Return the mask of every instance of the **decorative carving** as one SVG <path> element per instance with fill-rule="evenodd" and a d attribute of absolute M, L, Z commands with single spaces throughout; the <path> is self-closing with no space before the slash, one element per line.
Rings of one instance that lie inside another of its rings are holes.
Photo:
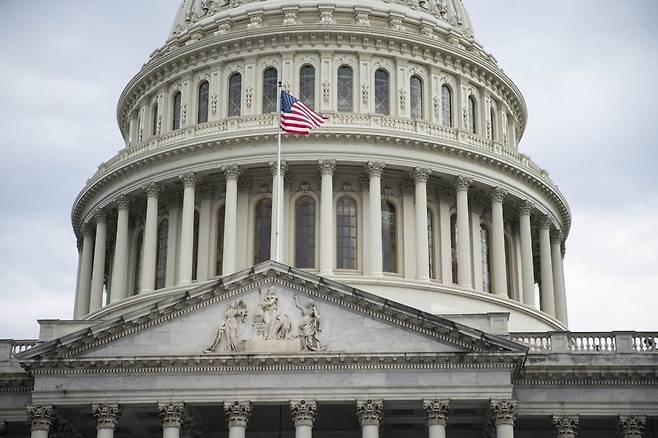
<path fill-rule="evenodd" d="M 578 416 L 564 416 L 552 415 L 552 422 L 553 426 L 557 433 L 558 438 L 575 438 L 577 430 L 579 426 L 579 420 Z"/>
<path fill-rule="evenodd" d="M 406 107 L 406 100 L 407 92 L 406 90 L 401 88 L 400 90 L 399 88 L 399 97 L 400 107 L 403 111 Z"/>
<path fill-rule="evenodd" d="M 228 34 L 231 30 L 231 25 L 228 23 L 222 23 L 220 24 L 219 24 L 216 33 L 215 31 L 215 35 L 223 35 Z"/>
<path fill-rule="evenodd" d="M 319 160 L 318 163 L 318 167 L 319 165 L 321 175 L 326 175 L 324 174 L 333 175 L 334 172 L 336 167 L 336 160 L 332 159 L 328 160 Z"/>
<path fill-rule="evenodd" d="M 162 418 L 162 427 L 176 427 L 180 428 L 183 422 L 184 418 L 184 414 L 185 406 L 184 402 L 180 401 L 168 401 L 164 402 L 158 402 L 158 407 L 159 413 Z"/>
<path fill-rule="evenodd" d="M 531 201 L 525 200 L 520 204 L 519 209 L 519 211 L 521 215 L 530 215 L 536 206 Z"/>
<path fill-rule="evenodd" d="M 232 165 L 224 167 L 223 166 L 222 171 L 224 172 L 226 180 L 231 179 L 238 179 L 242 172 L 239 166 L 237 165 Z"/>
<path fill-rule="evenodd" d="M 302 306 L 298 305 L 297 296 L 294 297 L 295 306 L 302 312 L 302 318 L 298 325 L 298 335 L 300 339 L 301 347 L 303 351 L 322 351 L 326 349 L 326 347 L 322 346 L 317 336 L 320 331 L 321 333 L 320 322 L 320 317 L 315 304 L 313 301 L 309 301 Z"/>
<path fill-rule="evenodd" d="M 381 177 L 384 169 L 385 167 L 385 163 L 381 162 L 369 162 L 367 163 L 368 169 L 368 173 L 369 177 Z"/>
<path fill-rule="evenodd" d="M 431 169 L 430 169 L 415 167 L 413 171 L 412 170 L 411 175 L 416 183 L 421 182 L 426 184 L 432 172 Z"/>
<path fill-rule="evenodd" d="M 0 436 L 4 436 L 8 429 L 8 425 L 7 422 L 3 421 L 0 421 Z"/>
<path fill-rule="evenodd" d="M 288 92 L 292 91 L 291 90 L 291 86 L 290 82 L 286 81 L 282 83 L 282 90 Z"/>
<path fill-rule="evenodd" d="M 245 103 L 247 107 L 251 107 L 253 98 L 253 88 L 251 87 L 246 87 L 245 90 Z"/>
<path fill-rule="evenodd" d="M 242 193 L 250 191 L 252 183 L 253 182 L 251 178 L 240 178 L 238 181 L 238 192 L 242 192 Z"/>
<path fill-rule="evenodd" d="M 55 412 L 53 406 L 49 405 L 38 405 L 34 406 L 27 406 L 26 410 L 29 422 L 30 422 L 32 431 L 40 430 L 41 431 L 47 431 L 49 430 L 54 419 Z"/>
<path fill-rule="evenodd" d="M 100 224 L 108 222 L 107 221 L 107 216 L 105 212 L 101 209 L 99 209 L 94 212 L 94 216 L 96 223 L 96 224 Z"/>
<path fill-rule="evenodd" d="M 298 14 L 297 10 L 285 10 L 284 13 L 283 25 L 291 25 L 302 24 L 302 23 L 298 21 Z"/>
<path fill-rule="evenodd" d="M 307 182 L 305 181 L 301 183 L 299 188 L 299 192 L 306 193 L 308 193 L 310 190 L 310 184 Z"/>
<path fill-rule="evenodd" d="M 120 416 L 120 408 L 118 403 L 94 403 L 92 406 L 92 413 L 96 420 L 97 429 L 107 428 L 114 429 Z"/>
<path fill-rule="evenodd" d="M 184 187 L 189 188 L 194 188 L 198 184 L 199 180 L 195 173 L 191 172 L 184 175 L 181 175 L 179 178 L 183 184 Z"/>
<path fill-rule="evenodd" d="M 504 188 L 500 186 L 497 186 L 491 194 L 491 200 L 494 202 L 502 203 L 504 199 L 508 194 L 508 191 Z"/>
<path fill-rule="evenodd" d="M 114 202 L 118 210 L 124 209 L 128 209 L 130 206 L 130 198 L 126 195 L 119 195 L 115 200 Z"/>
<path fill-rule="evenodd" d="M 262 28 L 263 18 L 260 16 L 251 16 L 250 21 L 247 25 L 247 30 L 256 30 Z"/>
<path fill-rule="evenodd" d="M 371 25 L 370 21 L 369 20 L 369 15 L 367 12 L 361 11 L 356 13 L 356 15 L 355 22 L 357 26 L 370 27 Z"/>
<path fill-rule="evenodd" d="M 330 99 L 330 93 L 331 87 L 330 82 L 326 81 L 322 83 L 322 90 L 323 102 L 328 103 Z"/>
<path fill-rule="evenodd" d="M 635 437 L 640 438 L 643 436 L 646 425 L 646 416 L 624 415 L 620 415 L 618 418 L 618 423 L 619 429 L 623 432 L 624 438 Z"/>
<path fill-rule="evenodd" d="M 564 239 L 564 233 L 559 230 L 556 231 L 551 233 L 550 238 L 551 236 L 551 243 L 554 244 L 561 244 Z"/>
<path fill-rule="evenodd" d="M 518 404 L 516 400 L 502 399 L 496 400 L 492 399 L 489 403 L 489 408 L 491 417 L 496 425 L 503 424 L 514 424 Z"/>
<path fill-rule="evenodd" d="M 359 400 L 357 403 L 357 416 L 361 426 L 368 425 L 379 425 L 383 419 L 383 400 Z"/>
<path fill-rule="evenodd" d="M 279 312 L 279 299 L 276 295 L 272 286 L 269 286 L 264 297 L 260 288 L 261 302 L 259 305 L 260 312 L 257 316 L 255 321 L 255 331 L 262 331 L 262 335 L 265 340 L 285 340 L 290 339 L 290 335 L 292 324 L 287 315 L 281 315 Z M 262 329 L 257 329 L 256 325 L 261 325 Z"/>
<path fill-rule="evenodd" d="M 473 181 L 473 178 L 464 176 L 458 176 L 456 180 L 455 181 L 455 189 L 458 191 L 468 191 Z"/>
<path fill-rule="evenodd" d="M 434 33 L 433 27 L 428 25 L 425 25 L 421 26 L 421 34 L 425 37 L 431 39 L 436 39 L 436 35 Z"/>
<path fill-rule="evenodd" d="M 218 350 L 224 352 L 236 352 L 241 351 L 241 342 L 240 338 L 242 334 L 242 326 L 248 314 L 246 305 L 243 300 L 232 302 L 227 308 L 224 321 L 216 332 L 214 339 L 210 347 L 204 353 L 213 353 Z"/>
<path fill-rule="evenodd" d="M 427 424 L 432 425 L 441 425 L 445 426 L 447 423 L 447 417 L 448 411 L 450 404 L 450 400 L 439 400 L 436 399 L 432 400 L 423 400 L 423 407 Z"/>
<path fill-rule="evenodd" d="M 313 425 L 317 411 L 317 404 L 315 401 L 299 400 L 294 400 L 290 402 L 290 406 L 291 418 L 295 425 L 295 426 L 304 425 L 309 426 L 313 426 Z"/>
<path fill-rule="evenodd" d="M 211 97 L 211 102 L 210 100 L 211 106 L 211 110 L 212 114 L 216 114 L 217 110 L 218 100 L 218 96 L 215 94 L 214 93 Z"/>
<path fill-rule="evenodd" d="M 359 179 L 360 185 L 362 191 L 366 191 L 369 190 L 370 184 L 370 180 L 368 175 L 369 174 L 363 173 L 359 175 Z"/>
<path fill-rule="evenodd" d="M 404 26 L 401 18 L 397 17 L 391 17 L 389 21 L 390 28 L 393 30 L 400 31 L 406 31 L 406 26 Z"/>
<path fill-rule="evenodd" d="M 280 163 L 280 169 L 281 173 L 285 179 L 285 177 L 288 171 L 288 165 L 287 161 L 283 160 Z M 269 162 L 270 168 L 273 176 L 277 176 L 277 162 L 273 161 L 275 162 Z"/>
<path fill-rule="evenodd" d="M 369 101 L 369 85 L 365 83 L 361 85 L 361 91 L 362 101 L 364 105 L 367 105 Z"/>
<path fill-rule="evenodd" d="M 200 200 L 207 200 L 212 199 L 215 193 L 215 187 L 213 184 L 205 183 L 207 184 L 202 184 L 198 186 L 197 191 L 197 195 Z"/>
<path fill-rule="evenodd" d="M 322 9 L 320 13 L 320 23 L 323 24 L 334 24 L 337 22 L 336 21 L 333 15 L 333 10 L 329 9 Z"/>
<path fill-rule="evenodd" d="M 234 426 L 239 426 L 246 427 L 252 412 L 252 407 L 251 402 L 247 401 L 235 401 L 231 402 L 224 402 L 224 410 L 225 414 L 229 427 Z"/>
<path fill-rule="evenodd" d="M 157 198 L 161 190 L 159 185 L 153 182 L 152 182 L 148 184 L 143 188 L 148 198 L 149 197 L 155 197 Z"/>
<path fill-rule="evenodd" d="M 548 214 L 542 214 L 542 215 L 539 222 L 539 228 L 545 230 L 547 229 L 550 230 L 553 224 L 553 220 L 551 216 Z"/>
<path fill-rule="evenodd" d="M 352 186 L 351 184 L 346 182 L 347 183 L 343 183 L 342 188 L 343 193 L 346 194 L 351 194 L 353 190 Z"/>
<path fill-rule="evenodd" d="M 187 115 L 187 107 L 188 107 L 187 103 L 183 105 L 182 109 L 181 122 L 184 125 L 186 123 Z"/>

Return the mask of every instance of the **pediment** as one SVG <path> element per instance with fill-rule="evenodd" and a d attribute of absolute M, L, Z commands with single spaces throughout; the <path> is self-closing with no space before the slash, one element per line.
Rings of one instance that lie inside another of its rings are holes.
<path fill-rule="evenodd" d="M 285 357 L 377 355 L 381 357 L 419 355 L 430 358 L 439 355 L 480 353 L 525 355 L 524 348 L 504 338 L 493 336 L 341 284 L 273 262 L 268 262 L 245 271 L 137 310 L 113 321 L 108 321 L 39 346 L 19 355 L 18 359 L 28 366 L 44 361 L 61 361 L 118 360 L 124 358 L 156 358 L 164 361 L 174 358 L 194 358 L 211 361 L 227 357 L 278 356 Z"/>

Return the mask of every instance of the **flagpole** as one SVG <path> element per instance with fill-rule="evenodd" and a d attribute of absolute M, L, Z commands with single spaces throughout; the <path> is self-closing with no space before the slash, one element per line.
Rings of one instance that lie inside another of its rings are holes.
<path fill-rule="evenodd" d="M 277 202 L 275 207 L 276 211 L 276 219 L 277 217 L 275 236 L 275 256 L 274 260 L 281 263 L 280 242 L 282 215 L 282 189 L 283 179 L 281 175 L 281 120 L 282 104 L 281 99 L 282 81 L 278 82 L 277 94 L 278 122 L 278 133 L 277 162 L 276 178 L 277 182 Z"/>

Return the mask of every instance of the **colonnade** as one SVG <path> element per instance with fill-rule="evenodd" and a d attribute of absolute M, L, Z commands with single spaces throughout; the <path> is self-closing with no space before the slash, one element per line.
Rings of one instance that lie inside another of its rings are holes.
<path fill-rule="evenodd" d="M 490 399 L 488 405 L 488 417 L 495 431 L 492 436 L 499 438 L 514 438 L 514 428 L 517 415 L 517 401 L 510 399 Z M 356 409 L 355 413 L 361 428 L 362 438 L 378 438 L 384 417 L 384 400 L 365 399 L 356 401 Z M 431 399 L 422 401 L 428 438 L 445 438 L 450 435 L 446 433 L 451 401 L 446 399 Z M 295 438 L 312 438 L 314 425 L 318 410 L 317 402 L 313 400 L 292 400 L 290 404 L 291 421 L 295 427 Z M 163 438 L 179 438 L 186 416 L 186 404 L 181 401 L 161 401 L 156 404 L 161 420 Z M 226 401 L 223 405 L 224 414 L 227 422 L 229 438 L 245 438 L 247 427 L 254 408 L 250 401 Z M 92 403 L 90 414 L 96 420 L 97 438 L 113 438 L 115 429 L 120 422 L 121 406 L 117 403 Z M 56 409 L 50 405 L 27 406 L 27 414 L 31 429 L 31 438 L 48 438 L 56 417 Z M 636 415 L 618 415 L 617 424 L 622 438 L 642 438 L 646 425 L 646 416 Z M 549 417 L 557 438 L 575 438 L 579 425 L 579 415 L 556 414 Z"/>
<path fill-rule="evenodd" d="M 472 177 L 456 176 L 452 190 L 445 187 L 438 191 L 438 232 L 433 232 L 433 246 L 439 248 L 435 255 L 430 255 L 428 230 L 428 204 L 428 184 L 432 170 L 418 167 L 408 170 L 408 189 L 403 198 L 414 204 L 405 211 L 405 245 L 411 254 L 404 253 L 404 259 L 414 260 L 404 276 L 417 281 L 429 281 L 435 276 L 441 283 L 482 291 L 482 245 L 480 237 L 480 220 L 484 210 L 491 212 L 490 242 L 491 294 L 502 297 L 512 297 L 508 280 L 508 258 L 505 241 L 506 223 L 518 223 L 518 263 L 520 267 L 517 300 L 531 307 L 536 307 L 566 323 L 567 319 L 562 254 L 562 236 L 548 214 L 541 212 L 528 200 L 510 199 L 507 210 L 502 207 L 506 199 L 511 198 L 503 187 L 489 187 L 489 204 L 485 208 L 471 198 Z M 180 175 L 183 191 L 182 200 L 169 202 L 170 227 L 175 227 L 174 220 L 180 224 L 179 239 L 167 245 L 178 250 L 177 257 L 167 257 L 167 286 L 185 286 L 193 282 L 195 204 L 199 205 L 199 228 L 207 228 L 212 217 L 210 197 L 195 173 Z M 75 316 L 79 318 L 102 307 L 108 232 L 108 208 L 95 213 L 95 228 L 90 223 L 83 225 Z M 363 197 L 364 212 L 362 261 L 364 276 L 384 277 L 382 250 L 382 177 L 387 166 L 380 162 L 368 162 L 365 168 L 367 173 Z M 334 184 L 335 160 L 319 160 L 318 165 L 321 176 L 318 267 L 321 276 L 335 275 L 335 243 Z M 225 183 L 225 209 L 222 276 L 244 268 L 237 264 L 238 221 L 245 221 L 245 210 L 239 211 L 239 185 L 244 171 L 237 164 L 222 169 Z M 152 182 L 142 189 L 146 204 L 141 264 L 141 293 L 155 290 L 157 256 L 158 216 L 162 186 Z M 130 204 L 126 194 L 115 199 L 116 217 L 116 238 L 111 275 L 111 302 L 121 301 L 128 295 L 129 250 L 128 223 Z M 287 163 L 283 161 L 279 177 L 276 166 L 272 166 L 272 185 L 271 256 L 273 260 L 291 264 L 281 250 L 275 253 L 277 232 L 283 247 L 286 240 L 286 226 L 277 227 L 278 218 L 276 212 L 278 185 L 286 184 Z M 533 223 L 539 223 L 538 230 L 540 270 L 540 304 L 535 299 L 535 266 L 533 258 Z M 198 257 L 197 280 L 205 280 L 212 276 L 207 257 Z M 199 239 L 198 255 L 210 252 L 210 241 Z M 456 247 L 457 279 L 452 276 L 452 247 Z M 456 214 L 455 243 L 451 240 L 451 214 Z M 440 263 L 435 273 L 430 272 L 430 256 Z M 506 216 L 516 209 L 519 216 Z M 171 274 L 174 270 L 178 273 L 175 282 Z"/>

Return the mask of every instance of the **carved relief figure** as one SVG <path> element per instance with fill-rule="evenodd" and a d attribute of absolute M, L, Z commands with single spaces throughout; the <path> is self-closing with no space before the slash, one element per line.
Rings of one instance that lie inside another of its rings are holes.
<path fill-rule="evenodd" d="M 226 352 L 235 352 L 239 351 L 240 343 L 240 338 L 242 331 L 242 326 L 247 316 L 247 307 L 243 300 L 231 303 L 228 307 L 225 314 L 225 319 L 217 331 L 212 344 L 205 352 L 211 353 L 219 351 Z"/>
<path fill-rule="evenodd" d="M 261 298 L 261 303 L 259 306 L 261 310 L 264 327 L 264 339 L 289 339 L 292 324 L 287 315 L 280 315 L 278 311 L 279 301 L 278 297 L 275 295 L 273 287 L 269 287 L 265 296 Z"/>
<path fill-rule="evenodd" d="M 322 346 L 318 337 L 318 333 L 321 332 L 320 325 L 320 316 L 313 301 L 308 301 L 303 307 L 298 304 L 297 296 L 294 296 L 295 305 L 302 313 L 302 318 L 298 325 L 299 336 L 301 345 L 303 351 L 322 351 L 326 349 L 326 347 Z"/>

